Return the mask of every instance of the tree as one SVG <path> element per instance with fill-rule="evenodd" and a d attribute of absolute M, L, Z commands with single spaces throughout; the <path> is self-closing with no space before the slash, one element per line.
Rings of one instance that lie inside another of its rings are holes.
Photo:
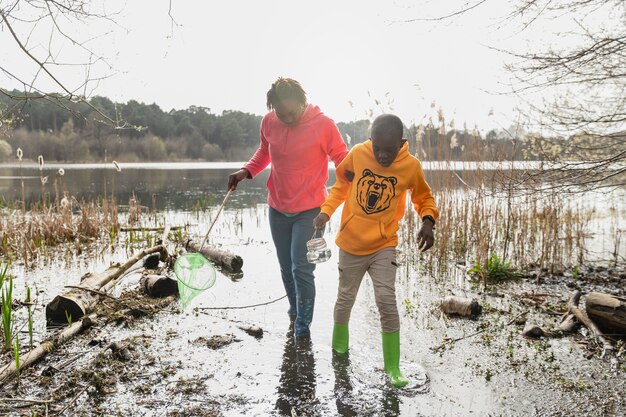
<path fill-rule="evenodd" d="M 626 2 L 622 0 L 514 0 L 510 11 L 504 18 L 500 28 L 514 28 L 516 36 L 531 40 L 529 49 L 524 51 L 498 48 L 510 58 L 506 68 L 514 77 L 509 91 L 525 104 L 525 114 L 537 133 L 530 137 L 537 146 L 535 150 L 547 160 L 559 163 L 558 168 L 542 170 L 541 176 L 559 181 L 553 187 L 609 187 L 626 184 L 626 80 Z M 437 21 L 457 19 L 462 15 L 480 12 L 481 8 L 491 7 L 485 0 L 466 2 L 457 10 L 438 17 L 413 19 L 408 21 Z M 557 147 L 558 151 L 551 154 L 542 151 Z"/>
<path fill-rule="evenodd" d="M 34 102 L 41 102 L 58 107 L 80 119 L 85 119 L 84 111 L 88 109 L 99 114 L 102 121 L 118 128 L 128 128 L 135 127 L 120 119 L 107 108 L 101 108 L 98 101 L 93 102 L 88 99 L 99 81 L 110 76 L 110 65 L 105 57 L 100 55 L 89 47 L 94 39 L 102 37 L 106 33 L 94 33 L 90 29 L 95 21 L 115 23 L 112 18 L 116 12 L 107 11 L 107 1 L 67 0 L 7 0 L 0 3 L 0 43 L 4 46 L 11 45 L 23 52 L 24 62 L 4 62 L 0 64 L 0 69 L 5 75 L 24 86 L 23 92 L 9 91 L 0 89 L 0 95 L 11 99 L 13 103 L 10 107 L 4 108 L 0 107 L 0 121 L 6 120 L 8 115 L 20 112 L 28 105 Z M 43 121 L 30 119 L 32 129 L 41 129 Z M 48 93 L 46 87 L 51 81 L 58 93 Z M 24 70 L 22 65 L 27 62 L 31 64 L 29 70 Z M 77 54 L 79 58 L 67 61 L 66 58 Z M 53 120 L 59 127 L 64 123 Z"/>
<path fill-rule="evenodd" d="M 528 30 L 540 20 L 549 20 L 556 29 L 553 33 L 554 37 L 544 50 L 508 53 L 517 60 L 506 67 L 516 76 L 518 83 L 512 87 L 513 92 L 522 98 L 529 94 L 543 93 L 554 98 L 544 100 L 539 104 L 529 103 L 530 115 L 548 135 L 557 135 L 570 137 L 554 161 L 566 163 L 546 173 L 557 179 L 565 187 L 575 186 L 602 187 L 626 184 L 624 160 L 626 162 L 626 3 L 622 0 L 524 0 L 519 3 L 509 18 L 522 22 L 524 30 Z M 547 143 L 551 141 L 542 137 L 536 139 Z M 585 162 L 584 169 L 575 169 L 582 167 L 580 160 Z M 568 26 L 565 21 L 574 23 Z"/>

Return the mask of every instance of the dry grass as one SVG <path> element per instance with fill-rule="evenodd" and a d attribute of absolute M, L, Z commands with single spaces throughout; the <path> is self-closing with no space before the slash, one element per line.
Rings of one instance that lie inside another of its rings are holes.
<path fill-rule="evenodd" d="M 0 217 L 0 235 L 1 239 L 0 254 L 4 257 L 12 259 L 23 259 L 27 265 L 29 260 L 34 259 L 49 247 L 67 242 L 79 244 L 85 241 L 91 241 L 107 234 L 112 231 L 116 232 L 119 228 L 117 205 L 105 199 L 101 203 L 93 202 L 78 202 L 66 196 L 60 200 L 58 205 L 45 202 L 32 206 L 30 210 L 24 213 L 20 210 L 15 210 Z"/>
<path fill-rule="evenodd" d="M 435 246 L 423 257 L 417 250 L 416 237 L 420 222 L 413 210 L 407 210 L 400 233 L 400 248 L 406 255 L 409 263 L 418 263 L 436 277 L 442 278 L 455 275 L 460 268 L 464 270 L 477 264 L 486 265 L 492 254 L 518 270 L 536 273 L 538 281 L 543 274 L 558 274 L 569 268 L 582 265 L 591 260 L 587 244 L 593 230 L 590 224 L 601 216 L 615 224 L 619 224 L 619 213 L 624 207 L 606 211 L 603 203 L 583 194 L 563 194 L 555 190 L 541 191 L 536 184 L 526 184 L 519 178 L 527 173 L 506 168 L 483 170 L 480 165 L 476 169 L 456 171 L 452 169 L 427 171 L 427 179 L 434 193 L 440 214 L 435 234 Z M 432 137 L 418 137 L 416 149 L 422 160 L 430 155 L 441 160 L 450 160 L 449 146 L 445 140 L 445 127 L 442 123 L 440 130 L 440 146 L 434 149 L 426 144 L 433 144 Z M 605 253 L 607 260 L 612 256 L 617 260 L 620 249 L 620 228 L 614 226 L 613 251 Z M 478 150 L 464 150 L 479 154 Z"/>

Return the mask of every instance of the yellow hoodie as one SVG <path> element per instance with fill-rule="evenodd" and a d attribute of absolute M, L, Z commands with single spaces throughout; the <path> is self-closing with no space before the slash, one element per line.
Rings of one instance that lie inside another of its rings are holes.
<path fill-rule="evenodd" d="M 341 203 L 345 202 L 342 214 L 340 229 L 336 239 L 337 245 L 346 252 L 356 255 L 365 255 L 373 253 L 383 248 L 397 245 L 398 222 L 403 217 L 406 204 L 406 190 L 410 191 L 412 204 L 420 217 L 429 215 L 437 219 L 438 213 L 431 190 L 425 179 L 419 160 L 408 153 L 408 143 L 404 144 L 390 167 L 383 167 L 375 160 L 371 139 L 354 147 L 336 169 L 336 181 L 320 211 L 331 217 Z M 355 172 L 352 182 L 345 179 L 345 171 Z"/>

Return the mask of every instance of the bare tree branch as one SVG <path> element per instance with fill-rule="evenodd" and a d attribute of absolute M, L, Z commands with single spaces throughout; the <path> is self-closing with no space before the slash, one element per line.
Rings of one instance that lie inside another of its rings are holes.
<path fill-rule="evenodd" d="M 478 7 L 488 0 L 480 0 L 475 3 L 468 6 L 466 2 L 466 6 L 461 9 L 451 13 L 442 16 L 431 18 L 417 18 L 405 20 L 402 22 L 409 23 L 419 21 L 441 21 L 449 19 L 453 17 L 461 15 L 470 11 Z"/>

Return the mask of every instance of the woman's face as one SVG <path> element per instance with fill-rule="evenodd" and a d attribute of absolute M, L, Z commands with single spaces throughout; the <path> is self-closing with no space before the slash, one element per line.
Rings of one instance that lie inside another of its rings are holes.
<path fill-rule="evenodd" d="M 286 99 L 282 100 L 275 106 L 274 111 L 277 117 L 285 124 L 290 127 L 297 125 L 304 112 L 306 108 L 306 104 L 297 101 L 292 99 Z"/>

